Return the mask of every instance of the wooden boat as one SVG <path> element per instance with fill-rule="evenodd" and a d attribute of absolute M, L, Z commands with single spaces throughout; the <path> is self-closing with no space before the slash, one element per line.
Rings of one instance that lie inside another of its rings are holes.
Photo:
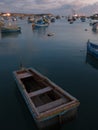
<path fill-rule="evenodd" d="M 88 40 L 87 45 L 87 53 L 91 54 L 93 56 L 98 59 L 98 45 L 93 43 Z"/>
<path fill-rule="evenodd" d="M 30 68 L 25 68 L 13 72 L 18 87 L 28 107 L 30 112 L 38 127 L 39 128 L 45 128 L 52 125 L 64 122 L 69 119 L 75 116 L 77 112 L 77 109 L 79 105 L 80 104 L 78 100 L 69 94 L 54 83 L 51 81 L 46 77 L 41 74 L 34 69 Z"/>
<path fill-rule="evenodd" d="M 0 27 L 4 26 L 4 21 L 0 20 Z"/>
<path fill-rule="evenodd" d="M 8 33 L 17 32 L 21 32 L 21 27 L 15 26 L 11 26 L 13 25 L 9 26 L 2 26 L 1 29 L 1 33 Z"/>

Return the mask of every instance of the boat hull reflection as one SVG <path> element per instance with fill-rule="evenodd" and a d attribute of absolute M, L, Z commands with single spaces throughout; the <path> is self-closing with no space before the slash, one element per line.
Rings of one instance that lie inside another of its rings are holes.
<path fill-rule="evenodd" d="M 86 56 L 86 63 L 90 65 L 95 69 L 98 69 L 98 60 L 93 56 L 87 53 Z"/>

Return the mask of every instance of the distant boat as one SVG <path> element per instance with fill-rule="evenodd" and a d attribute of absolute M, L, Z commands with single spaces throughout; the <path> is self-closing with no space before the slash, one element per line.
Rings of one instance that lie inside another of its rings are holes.
<path fill-rule="evenodd" d="M 98 45 L 94 43 L 93 43 L 88 40 L 87 45 L 87 53 L 92 55 L 93 56 L 98 59 Z"/>
<path fill-rule="evenodd" d="M 93 20 L 91 19 L 89 24 L 92 26 L 93 25 L 97 23 L 98 23 L 98 20 Z"/>
<path fill-rule="evenodd" d="M 21 32 L 21 27 L 17 26 L 16 21 L 17 20 L 14 20 L 10 17 L 8 17 L 8 19 L 6 23 L 7 24 L 3 24 L 5 25 L 1 27 L 1 33 L 10 33 L 17 32 Z"/>
<path fill-rule="evenodd" d="M 6 33 L 17 32 L 21 32 L 21 27 L 10 25 L 12 26 L 5 26 L 7 25 L 1 27 L 1 33 Z"/>
<path fill-rule="evenodd" d="M 48 27 L 49 25 L 48 21 L 47 21 L 43 19 L 41 19 L 37 20 L 35 23 L 31 24 L 35 27 Z"/>
<path fill-rule="evenodd" d="M 34 23 L 35 22 L 35 18 L 33 17 L 28 17 L 28 23 Z"/>
<path fill-rule="evenodd" d="M 67 120 L 72 118 L 75 116 L 76 116 L 78 106 L 80 104 L 78 100 L 69 94 L 46 77 L 41 74 L 34 69 L 30 68 L 24 68 L 16 71 L 14 71 L 14 74 L 15 80 L 20 91 L 28 107 L 30 112 L 38 127 L 39 128 L 45 128 L 52 125 L 57 124 L 62 124 L 62 122 L 67 121 Z"/>
<path fill-rule="evenodd" d="M 86 17 L 84 16 L 83 16 L 79 19 L 83 22 L 87 21 L 86 20 Z"/>
<path fill-rule="evenodd" d="M 41 24 L 37 23 L 32 24 L 36 27 L 48 27 L 50 25 L 47 23 Z"/>
<path fill-rule="evenodd" d="M 50 19 L 51 22 L 55 22 L 56 18 L 55 20 L 55 17 L 51 17 L 51 21 Z"/>
<path fill-rule="evenodd" d="M 68 23 L 73 24 L 73 20 L 72 20 Z"/>
<path fill-rule="evenodd" d="M 98 29 L 98 22 L 96 22 L 95 24 L 94 22 L 92 29 L 93 31 L 97 31 Z"/>
<path fill-rule="evenodd" d="M 0 20 L 0 27 L 4 26 L 4 21 Z"/>

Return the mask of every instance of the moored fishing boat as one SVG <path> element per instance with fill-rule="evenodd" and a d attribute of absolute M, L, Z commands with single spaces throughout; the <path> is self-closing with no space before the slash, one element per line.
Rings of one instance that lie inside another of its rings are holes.
<path fill-rule="evenodd" d="M 43 19 L 40 19 L 38 20 L 34 23 L 31 25 L 34 27 L 48 27 L 49 25 L 48 21 L 47 21 Z"/>
<path fill-rule="evenodd" d="M 87 21 L 86 20 L 86 17 L 85 16 L 81 16 L 80 20 L 83 22 Z"/>
<path fill-rule="evenodd" d="M 98 45 L 94 43 L 93 43 L 88 40 L 87 45 L 87 53 L 92 55 L 93 56 L 98 59 Z"/>
<path fill-rule="evenodd" d="M 15 71 L 14 72 L 14 76 L 18 87 L 28 107 L 30 112 L 38 127 L 39 128 L 45 128 L 45 127 L 64 122 L 69 119 L 73 118 L 76 114 L 77 113 L 77 109 L 79 105 L 80 104 L 78 100 L 62 89 L 61 88 L 46 77 L 41 74 L 34 69 L 30 68 L 25 68 Z"/>
<path fill-rule="evenodd" d="M 1 29 L 1 33 L 6 33 L 17 32 L 21 32 L 21 27 L 15 26 L 11 26 L 13 25 L 9 26 L 2 26 Z"/>
<path fill-rule="evenodd" d="M 94 31 L 98 31 L 98 22 L 97 22 L 93 24 L 92 29 Z"/>
<path fill-rule="evenodd" d="M 4 21 L 0 20 L 0 27 L 4 26 Z"/>
<path fill-rule="evenodd" d="M 34 27 L 48 27 L 50 25 L 48 23 L 38 24 L 40 23 L 34 23 Z"/>
<path fill-rule="evenodd" d="M 28 17 L 28 23 L 34 23 L 35 21 L 34 17 Z"/>
<path fill-rule="evenodd" d="M 8 18 L 5 24 L 3 24 L 5 25 L 1 27 L 1 33 L 7 33 L 20 32 L 21 31 L 21 27 L 20 27 L 16 25 L 16 20 L 18 20 L 14 17 L 13 16 L 12 18 L 10 13 L 7 13 L 7 18 Z"/>

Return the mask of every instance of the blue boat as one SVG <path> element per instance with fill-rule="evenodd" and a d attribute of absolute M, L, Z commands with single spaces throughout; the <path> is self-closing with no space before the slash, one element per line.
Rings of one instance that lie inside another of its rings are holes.
<path fill-rule="evenodd" d="M 83 22 L 87 21 L 86 20 L 86 17 L 84 16 L 83 16 L 79 19 Z"/>
<path fill-rule="evenodd" d="M 98 59 L 98 45 L 94 43 L 93 43 L 88 40 L 87 45 L 87 53 L 92 55 L 93 56 Z"/>
<path fill-rule="evenodd" d="M 48 21 L 46 22 L 45 20 L 41 19 L 37 20 L 34 24 L 33 23 L 34 27 L 48 27 L 49 25 Z"/>

